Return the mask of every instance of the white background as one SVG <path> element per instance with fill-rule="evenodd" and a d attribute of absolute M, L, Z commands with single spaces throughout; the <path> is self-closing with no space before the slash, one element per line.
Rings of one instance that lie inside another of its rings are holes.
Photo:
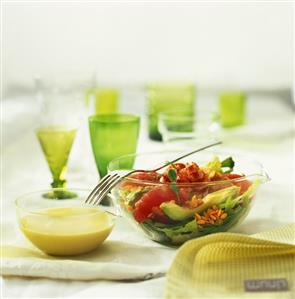
<path fill-rule="evenodd" d="M 43 74 L 52 73 L 61 77 L 63 72 L 71 72 L 84 79 L 89 78 L 94 71 L 100 80 L 111 82 L 118 81 L 130 84 L 157 79 L 191 79 L 202 87 L 218 86 L 249 88 L 264 88 L 273 89 L 290 87 L 292 83 L 293 53 L 293 3 L 249 2 L 218 2 L 174 3 L 124 2 L 110 3 L 106 2 L 90 3 L 51 2 L 43 3 L 22 1 L 15 3 L 3 3 L 3 85 L 5 94 L 12 92 L 17 87 L 23 89 L 32 87 L 32 78 L 36 73 Z"/>

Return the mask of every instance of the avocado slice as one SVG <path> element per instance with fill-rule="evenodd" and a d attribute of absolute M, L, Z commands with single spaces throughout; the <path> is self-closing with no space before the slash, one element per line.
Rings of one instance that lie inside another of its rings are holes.
<path fill-rule="evenodd" d="M 236 186 L 232 186 L 227 188 L 223 189 L 210 193 L 203 198 L 204 203 L 200 206 L 194 209 L 185 208 L 178 205 L 173 202 L 163 202 L 160 206 L 164 213 L 171 219 L 177 221 L 182 221 L 188 218 L 192 217 L 197 213 L 201 213 L 210 207 L 217 205 L 223 202 L 228 198 L 238 196 L 240 188 Z"/>
<path fill-rule="evenodd" d="M 195 214 L 194 209 L 185 208 L 178 205 L 173 202 L 165 202 L 160 205 L 160 206 L 166 216 L 167 216 L 171 219 L 177 221 L 182 221 L 193 216 Z"/>

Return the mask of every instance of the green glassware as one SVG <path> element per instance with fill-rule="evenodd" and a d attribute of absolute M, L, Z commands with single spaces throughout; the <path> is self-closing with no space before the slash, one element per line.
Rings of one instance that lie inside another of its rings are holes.
<path fill-rule="evenodd" d="M 73 142 L 76 135 L 76 129 L 58 126 L 54 126 L 50 127 L 40 128 L 36 130 L 37 136 L 44 154 L 53 177 L 53 181 L 50 185 L 54 188 L 64 188 L 66 183 L 65 176 L 69 154 L 72 147 Z"/>
<path fill-rule="evenodd" d="M 246 95 L 244 92 L 236 91 L 229 91 L 220 93 L 219 100 L 220 122 L 222 127 L 233 127 L 242 125 L 245 123 L 246 105 Z"/>
<path fill-rule="evenodd" d="M 192 116 L 194 113 L 194 109 L 196 94 L 196 89 L 194 84 L 190 83 L 177 83 L 173 84 L 167 83 L 155 83 L 147 86 L 147 97 L 148 119 L 149 135 L 150 139 L 155 140 L 162 141 L 162 136 L 159 131 L 158 124 L 159 114 L 167 110 L 174 109 L 179 109 L 179 115 L 188 116 Z"/>
<path fill-rule="evenodd" d="M 100 177 L 106 176 L 108 163 L 112 160 L 122 155 L 135 153 L 138 139 L 140 122 L 140 118 L 137 116 L 129 114 L 101 114 L 99 115 L 94 115 L 89 117 L 89 126 L 91 142 L 94 155 L 97 167 Z M 126 162 L 126 169 L 132 168 L 134 162 L 132 158 Z"/>
<path fill-rule="evenodd" d="M 36 130 L 36 134 L 46 159 L 53 178 L 51 185 L 54 191 L 49 193 L 43 194 L 44 198 L 55 198 L 56 196 L 60 199 L 72 198 L 76 196 L 76 194 L 71 192 L 61 191 L 55 190 L 55 188 L 66 188 L 66 181 L 65 176 L 67 169 L 67 165 L 68 159 L 77 130 L 73 128 L 61 126 L 51 126 L 47 127 L 39 128 Z"/>
<path fill-rule="evenodd" d="M 119 94 L 118 90 L 109 88 L 100 88 L 95 91 L 95 110 L 96 114 L 108 114 L 117 113 L 118 109 L 118 104 Z"/>

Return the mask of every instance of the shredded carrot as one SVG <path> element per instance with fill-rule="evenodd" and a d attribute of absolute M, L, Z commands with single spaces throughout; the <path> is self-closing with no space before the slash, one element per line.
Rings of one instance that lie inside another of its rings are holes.
<path fill-rule="evenodd" d="M 212 224 L 210 225 L 217 224 L 221 224 L 226 217 L 228 216 L 227 213 L 225 213 L 223 209 L 218 209 L 218 207 L 216 206 L 211 207 L 213 208 L 209 208 L 201 215 L 197 213 L 195 215 L 196 222 L 201 225 L 208 224 Z"/>

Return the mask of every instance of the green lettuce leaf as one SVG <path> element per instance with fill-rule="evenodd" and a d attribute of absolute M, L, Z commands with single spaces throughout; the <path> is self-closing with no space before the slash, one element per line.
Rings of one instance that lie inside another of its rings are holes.
<path fill-rule="evenodd" d="M 214 177 L 216 173 L 220 173 L 221 171 L 221 162 L 218 157 L 219 156 L 214 156 L 213 160 L 209 161 L 204 167 L 202 167 L 203 170 L 209 177 L 210 178 Z"/>
<path fill-rule="evenodd" d="M 235 165 L 235 163 L 232 158 L 233 157 L 229 157 L 227 158 L 221 162 L 221 168 L 226 168 L 227 170 L 222 169 L 223 173 L 230 173 L 232 172 Z"/>
<path fill-rule="evenodd" d="M 233 170 L 235 163 L 232 158 L 233 157 L 229 157 L 222 161 L 217 157 L 219 156 L 214 156 L 214 158 L 210 161 L 203 167 L 202 168 L 204 172 L 208 174 L 209 178 L 213 178 L 216 173 L 231 173 Z"/>

